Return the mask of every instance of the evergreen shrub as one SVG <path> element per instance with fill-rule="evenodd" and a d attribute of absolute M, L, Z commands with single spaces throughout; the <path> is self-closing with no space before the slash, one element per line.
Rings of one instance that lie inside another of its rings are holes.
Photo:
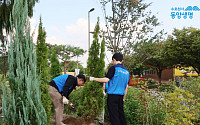
<path fill-rule="evenodd" d="M 95 81 L 89 81 L 91 82 L 86 82 L 82 91 L 79 105 L 78 110 L 77 109 L 78 114 L 81 114 L 81 117 L 85 119 L 87 121 L 87 125 L 88 124 L 94 121 L 95 118 L 99 118 L 98 117 L 101 113 L 103 110 L 104 101 L 103 100 L 103 84 Z M 89 56 L 87 64 L 88 68 L 88 74 L 91 76 L 99 78 L 100 76 L 100 78 L 104 77 L 105 73 L 104 69 L 105 65 L 104 59 L 105 55 L 105 43 L 104 36 L 101 43 L 99 42 L 100 36 L 99 17 L 98 20 L 94 30 L 95 31 L 93 37 L 94 38 L 93 42 L 89 51 Z"/>
<path fill-rule="evenodd" d="M 70 101 L 72 102 L 75 108 L 75 110 L 73 110 L 70 106 L 66 105 L 65 104 L 65 108 L 64 112 L 69 115 L 79 116 L 78 115 L 81 116 L 79 114 L 75 114 L 77 113 L 75 112 L 78 108 L 79 107 L 80 99 L 82 95 L 81 94 L 83 89 L 82 85 L 81 87 L 77 87 L 76 90 L 72 91 L 70 95 L 69 96 Z"/>
<path fill-rule="evenodd" d="M 45 42 L 46 37 L 46 33 L 44 29 L 42 24 L 42 20 L 40 16 L 40 21 L 38 33 L 37 43 L 36 47 L 37 61 L 37 73 L 39 77 L 40 75 L 41 87 L 40 85 L 41 93 L 41 101 L 44 108 L 46 112 L 47 116 L 47 125 L 50 125 L 51 121 L 51 120 L 52 110 L 51 112 L 52 107 L 53 107 L 51 98 L 49 94 L 49 84 L 48 86 L 49 76 L 50 76 L 48 70 L 48 59 L 47 61 L 48 55 L 48 51 L 47 46 Z"/>

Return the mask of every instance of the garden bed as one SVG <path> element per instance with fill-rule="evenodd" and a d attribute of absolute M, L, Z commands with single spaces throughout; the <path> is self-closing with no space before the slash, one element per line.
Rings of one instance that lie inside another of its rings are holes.
<path fill-rule="evenodd" d="M 69 115 L 64 114 L 63 117 L 63 123 L 67 125 L 87 125 L 85 121 L 84 120 L 80 118 L 76 118 L 75 116 Z M 55 125 L 55 119 L 53 115 L 52 117 L 52 123 L 51 121 L 52 125 Z M 102 124 L 105 125 L 111 125 L 109 121 L 105 120 L 106 121 Z M 97 125 L 99 124 L 95 124 L 95 122 L 90 124 L 91 125 Z"/>

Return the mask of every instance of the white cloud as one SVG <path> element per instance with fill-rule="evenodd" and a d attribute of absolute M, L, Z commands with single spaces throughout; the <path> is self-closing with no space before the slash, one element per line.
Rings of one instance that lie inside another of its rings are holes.
<path fill-rule="evenodd" d="M 66 27 L 66 37 L 67 41 L 69 41 L 71 45 L 82 48 L 82 49 L 87 50 L 88 50 L 88 21 L 85 19 L 81 18 L 77 20 L 76 24 L 68 25 Z M 87 51 L 84 55 L 79 57 L 78 59 L 83 66 L 86 67 L 87 65 L 88 53 Z M 91 23 L 90 25 L 91 29 L 94 28 L 95 23 Z M 75 58 L 71 59 L 74 60 L 78 60 Z M 89 37 L 92 38 L 92 37 L 93 36 Z"/>
<path fill-rule="evenodd" d="M 31 34 L 33 37 L 33 42 L 36 43 L 37 42 L 38 32 L 39 23 L 36 23 L 36 19 L 32 18 L 28 21 L 30 21 L 31 30 Z M 46 42 L 55 45 L 53 44 L 61 45 L 66 44 L 70 44 L 68 43 L 67 43 L 63 40 L 59 38 L 56 36 L 50 36 L 48 37 L 47 35 L 46 40 Z M 53 26 L 49 29 L 54 31 L 56 32 L 59 32 L 59 29 L 55 26 Z M 47 34 L 48 34 L 48 33 L 46 30 Z"/>
<path fill-rule="evenodd" d="M 46 38 L 46 43 L 49 43 L 53 45 L 57 44 L 58 45 L 64 45 L 71 44 L 64 41 L 65 40 L 60 39 L 55 36 L 51 36 Z"/>
<path fill-rule="evenodd" d="M 66 37 L 67 41 L 70 41 L 70 45 L 76 46 L 88 51 L 88 21 L 85 19 L 81 18 L 77 20 L 76 24 L 68 25 L 66 27 Z M 79 57 L 78 59 L 83 66 L 86 67 L 87 65 L 88 53 L 87 51 L 84 55 Z M 106 50 L 106 54 L 107 58 L 105 58 L 106 66 L 110 61 L 111 63 L 111 53 L 107 51 Z M 94 30 L 94 28 L 96 24 L 91 22 L 90 23 L 90 32 L 93 32 Z M 100 28 L 105 30 L 106 29 L 105 24 L 100 23 Z M 93 39 L 93 35 L 91 33 L 90 35 L 90 44 L 91 44 Z M 72 60 L 77 60 L 77 58 L 73 58 Z"/>
<path fill-rule="evenodd" d="M 81 47 L 82 48 L 86 50 L 88 49 L 88 23 L 86 19 L 81 18 L 77 20 L 76 24 L 68 25 L 66 27 L 66 37 L 67 41 L 70 41 L 72 45 Z M 90 24 L 91 29 L 93 29 L 95 24 L 93 23 Z M 92 38 L 92 37 L 93 36 L 89 37 Z"/>

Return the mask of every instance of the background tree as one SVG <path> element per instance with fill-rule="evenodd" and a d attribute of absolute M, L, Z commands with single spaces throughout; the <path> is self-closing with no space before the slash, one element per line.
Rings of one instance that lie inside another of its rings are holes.
<path fill-rule="evenodd" d="M 190 27 L 188 28 L 183 28 L 182 30 L 174 29 L 174 30 L 172 34 L 173 35 L 168 38 L 168 42 L 166 45 L 166 54 L 170 59 L 173 65 L 181 64 L 183 66 L 192 66 L 197 73 L 200 74 L 200 36 L 200 29 Z"/>
<path fill-rule="evenodd" d="M 160 84 L 161 86 L 161 83 L 162 71 L 168 68 L 169 66 L 170 68 L 170 64 L 167 56 L 166 58 L 164 55 L 164 49 L 162 48 L 164 48 L 163 44 L 164 46 L 163 42 L 155 42 L 157 43 L 153 43 L 152 47 L 150 48 L 154 50 L 150 51 L 152 52 L 152 55 L 145 60 L 143 64 L 143 65 L 152 69 L 156 70 L 156 73 Z"/>
<path fill-rule="evenodd" d="M 165 69 L 172 67 L 169 58 L 166 56 L 165 51 L 165 46 L 164 41 L 160 41 L 158 40 L 155 42 L 150 41 L 148 42 L 141 42 L 136 44 L 135 47 L 135 51 L 134 56 L 138 63 L 139 64 L 154 70 L 156 70 L 156 73 L 160 84 L 161 86 L 161 81 L 162 71 Z"/>
<path fill-rule="evenodd" d="M 14 1 L 12 16 L 10 20 L 11 30 L 9 51 L 8 59 L 9 63 L 9 68 L 8 77 L 10 86 L 8 87 L 3 86 L 3 111 L 4 121 L 9 125 L 18 124 L 22 125 L 26 124 L 39 125 L 43 125 L 47 122 L 46 118 L 46 114 L 44 109 L 41 103 L 40 96 L 40 82 L 37 75 L 36 70 L 36 55 L 33 42 L 30 36 L 30 24 L 28 18 L 28 5 L 26 0 L 25 1 L 21 0 Z"/>
<path fill-rule="evenodd" d="M 77 59 L 76 66 L 76 67 L 80 65 L 77 63 L 78 61 L 78 57 L 84 54 L 86 51 L 80 48 L 81 47 L 76 47 L 69 45 L 58 45 L 54 44 L 56 45 L 47 44 L 47 46 L 50 51 L 49 53 L 51 54 L 51 51 L 53 51 L 53 48 L 58 56 L 59 60 L 63 61 L 61 63 L 63 67 L 62 67 L 64 70 L 64 74 L 66 74 L 67 70 L 69 71 L 67 66 L 69 65 L 66 63 L 69 63 L 72 61 L 69 59 L 76 57 Z M 49 57 L 50 59 L 50 56 Z"/>
<path fill-rule="evenodd" d="M 81 49 L 78 47 L 74 47 L 74 52 L 77 58 L 76 65 L 77 63 L 77 65 L 76 69 L 80 69 L 81 70 L 78 64 L 78 58 L 79 56 L 84 54 L 86 51 L 82 49 Z M 75 71 L 75 70 L 74 69 L 74 71 Z"/>
<path fill-rule="evenodd" d="M 66 70 L 70 72 L 74 72 L 75 70 L 76 68 L 77 70 L 77 66 L 80 70 L 80 73 L 85 74 L 85 70 L 86 70 L 79 62 L 75 61 L 70 61 L 68 62 L 67 62 L 66 66 Z M 61 65 L 64 66 L 63 62 Z"/>
<path fill-rule="evenodd" d="M 76 57 L 76 55 L 78 59 L 78 56 L 83 55 L 83 54 L 85 51 L 79 47 L 69 46 L 71 45 L 64 46 L 66 45 L 60 45 L 58 49 L 57 48 L 58 51 L 57 52 L 59 55 L 61 59 L 64 63 L 64 74 L 66 74 L 66 67 L 67 61 L 71 59 L 72 57 Z"/>
<path fill-rule="evenodd" d="M 10 32 L 11 26 L 9 21 L 11 12 L 12 12 L 13 7 L 14 3 L 14 0 L 1 0 L 0 3 L 0 18 L 1 16 L 0 21 L 0 41 L 1 41 L 0 43 L 4 43 L 3 44 L 5 43 L 7 39 L 7 35 L 3 34 L 3 30 L 5 29 L 7 34 Z M 28 16 L 31 17 L 33 16 L 33 7 L 36 5 L 34 4 L 40 0 L 27 0 L 28 6 Z M 26 2 L 23 2 L 23 7 L 25 3 Z"/>
<path fill-rule="evenodd" d="M 59 59 L 61 59 L 63 61 L 64 65 L 64 74 L 66 74 L 66 64 L 68 60 L 69 62 L 70 56 L 71 53 L 67 50 L 69 50 L 70 46 L 69 47 L 64 45 L 58 45 L 57 47 L 57 44 L 54 48 L 56 52 L 58 55 Z M 76 55 L 71 55 L 71 57 L 74 57 Z"/>
<path fill-rule="evenodd" d="M 133 49 L 134 43 L 142 41 L 147 41 L 156 37 L 157 33 L 154 37 L 150 36 L 153 31 L 153 27 L 157 26 L 159 25 L 158 20 L 154 15 L 151 15 L 151 12 L 146 12 L 145 10 L 150 4 L 143 3 L 143 0 L 100 0 L 104 12 L 106 23 L 107 30 L 105 35 L 106 41 L 106 45 L 110 51 L 114 53 L 118 52 L 122 52 L 125 55 L 129 54 L 133 52 Z M 112 9 L 112 12 L 109 16 L 106 12 L 106 9 Z M 106 8 L 106 4 L 107 6 L 109 8 Z"/>
<path fill-rule="evenodd" d="M 51 57 L 50 62 L 51 60 L 51 65 L 50 69 L 51 79 L 52 79 L 62 74 L 60 73 L 62 72 L 61 67 L 59 62 L 58 57 L 54 49 L 51 51 L 53 51 Z"/>
<path fill-rule="evenodd" d="M 141 60 L 137 60 L 135 53 L 131 55 L 127 55 L 123 58 L 127 61 L 123 62 L 123 64 L 128 70 L 130 74 L 131 75 L 142 76 L 143 75 L 143 71 L 147 69 L 145 66 L 143 66 L 141 62 L 139 61 Z"/>
<path fill-rule="evenodd" d="M 64 63 L 64 74 L 66 74 L 66 65 L 67 63 L 71 58 L 76 57 L 78 58 L 79 56 L 84 54 L 85 52 L 84 50 L 79 47 L 76 47 L 68 45 L 55 45 L 54 48 L 56 52 L 59 56 L 59 57 Z"/>
<path fill-rule="evenodd" d="M 39 30 L 38 28 L 38 35 L 36 48 L 37 60 L 37 73 L 39 77 L 40 75 L 41 84 L 40 89 L 41 87 L 41 99 L 42 103 L 47 115 L 47 124 L 50 125 L 51 119 L 51 113 L 52 103 L 51 98 L 49 94 L 49 84 L 48 86 L 49 79 L 49 75 L 50 77 L 48 70 L 48 59 L 47 61 L 48 55 L 48 51 L 46 43 L 45 44 L 46 34 L 44 27 L 43 29 L 42 20 L 40 16 Z"/>
<path fill-rule="evenodd" d="M 100 83 L 93 81 L 92 81 L 85 84 L 81 94 L 80 105 L 79 103 L 78 113 L 80 113 L 84 119 L 86 119 L 88 124 L 92 122 L 102 111 L 103 105 L 103 85 Z M 104 38 L 100 46 L 99 39 L 100 31 L 99 22 L 99 18 L 95 28 L 93 37 L 94 39 L 90 49 L 89 54 L 88 63 L 89 75 L 96 77 L 104 77 L 104 70 L 105 64 L 104 60 L 105 54 L 104 55 L 105 49 L 105 43 Z"/>

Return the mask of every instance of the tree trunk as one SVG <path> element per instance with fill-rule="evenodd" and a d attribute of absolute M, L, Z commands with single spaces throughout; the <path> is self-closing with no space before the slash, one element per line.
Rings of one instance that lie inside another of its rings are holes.
<path fill-rule="evenodd" d="M 64 74 L 66 74 L 66 63 L 67 61 L 65 59 L 64 64 Z"/>
<path fill-rule="evenodd" d="M 161 69 L 157 69 L 157 77 L 158 75 L 159 86 L 161 86 L 161 82 L 162 70 Z"/>

